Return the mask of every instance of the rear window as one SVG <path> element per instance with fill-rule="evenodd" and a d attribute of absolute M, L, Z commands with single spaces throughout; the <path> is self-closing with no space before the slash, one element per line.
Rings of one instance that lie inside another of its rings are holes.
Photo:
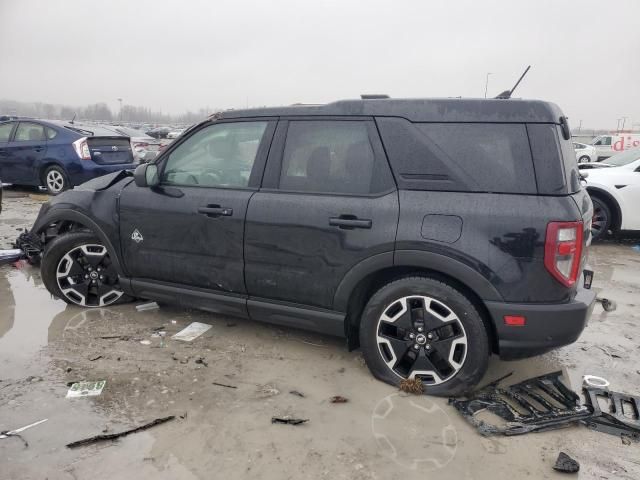
<path fill-rule="evenodd" d="M 580 190 L 581 187 L 580 178 L 575 151 L 570 140 L 565 140 L 560 125 L 557 128 L 557 133 L 560 143 L 562 153 L 565 177 L 566 184 L 569 190 L 569 193 L 574 193 Z"/>
<path fill-rule="evenodd" d="M 536 194 L 537 189 L 526 128 L 524 124 L 467 123 L 412 123 L 402 119 L 383 118 L 378 120 L 384 143 L 398 181 L 404 188 L 426 190 Z"/>

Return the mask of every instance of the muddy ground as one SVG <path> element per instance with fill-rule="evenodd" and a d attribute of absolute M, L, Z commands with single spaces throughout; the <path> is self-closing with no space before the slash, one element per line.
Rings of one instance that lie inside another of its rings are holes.
<path fill-rule="evenodd" d="M 134 479 L 289 478 L 365 479 L 414 478 L 465 479 L 562 478 L 551 469 L 560 450 L 581 462 L 581 478 L 640 479 L 640 443 L 624 444 L 622 439 L 576 426 L 557 431 L 506 438 L 483 438 L 442 399 L 404 395 L 371 377 L 359 352 L 348 352 L 342 340 L 300 331 L 169 307 L 138 312 L 133 304 L 86 311 L 51 297 L 42 284 L 38 269 L 27 265 L 0 267 L 0 430 L 13 429 L 47 418 L 46 422 L 24 432 L 28 447 L 18 438 L 0 439 L 0 479 Z M 594 288 L 618 302 L 618 311 L 605 314 L 599 305 L 579 342 L 534 359 L 504 363 L 493 357 L 484 383 L 511 371 L 515 372 L 508 383 L 557 370 L 565 371 L 575 391 L 580 388 L 582 374 L 596 374 L 610 379 L 612 389 L 640 395 L 640 253 L 632 248 L 640 238 L 605 242 L 591 248 L 591 262 L 596 272 Z M 8 248 L 20 228 L 30 226 L 44 197 L 36 192 L 6 190 L 0 221 L 0 248 Z M 71 450 L 64 444 L 105 432 L 110 434 L 166 415 L 176 415 L 176 420 L 119 440 Z M 193 321 L 209 323 L 213 328 L 189 344 L 151 336 L 159 326 L 170 336 Z M 80 380 L 107 380 L 102 396 L 66 400 L 67 383 Z M 305 425 L 271 425 L 271 418 L 282 414 L 309 419 Z M 328 400 L 336 394 L 349 398 L 348 404 L 333 404 Z"/>

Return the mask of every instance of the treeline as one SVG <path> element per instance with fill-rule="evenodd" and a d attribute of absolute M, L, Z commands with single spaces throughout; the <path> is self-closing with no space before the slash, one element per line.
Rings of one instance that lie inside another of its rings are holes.
<path fill-rule="evenodd" d="M 195 112 L 187 112 L 181 115 L 171 115 L 153 111 L 146 107 L 127 105 L 122 105 L 122 112 L 113 112 L 106 103 L 98 103 L 77 107 L 39 102 L 21 102 L 9 100 L 0 100 L 0 115 L 13 115 L 47 119 L 70 120 L 74 117 L 78 120 L 85 120 L 109 122 L 119 121 L 128 122 L 159 123 L 179 123 L 190 124 L 200 121 L 216 111 L 203 108 Z"/>

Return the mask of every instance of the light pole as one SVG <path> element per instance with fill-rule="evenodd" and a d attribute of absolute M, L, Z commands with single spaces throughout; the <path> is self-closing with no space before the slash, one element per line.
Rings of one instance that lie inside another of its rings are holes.
<path fill-rule="evenodd" d="M 485 92 L 484 96 L 485 100 L 487 98 L 488 84 L 489 77 L 492 73 L 493 72 L 488 72 L 486 75 L 485 88 Z"/>
<path fill-rule="evenodd" d="M 620 127 L 620 122 L 622 119 L 620 118 L 616 120 L 618 121 L 617 122 L 616 133 L 619 133 Z"/>
<path fill-rule="evenodd" d="M 121 122 L 122 120 L 122 103 L 123 99 L 122 98 L 118 98 L 119 106 L 119 116 Z"/>
<path fill-rule="evenodd" d="M 582 125 L 582 120 L 580 120 L 579 123 L 578 129 L 578 133 L 580 133 Z"/>
<path fill-rule="evenodd" d="M 625 126 L 627 117 L 625 116 L 623 116 L 622 119 L 623 121 L 621 130 L 624 131 Z"/>

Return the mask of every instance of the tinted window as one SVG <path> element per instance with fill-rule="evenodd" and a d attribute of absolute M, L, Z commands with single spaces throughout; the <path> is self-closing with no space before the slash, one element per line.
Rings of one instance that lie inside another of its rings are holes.
<path fill-rule="evenodd" d="M 20 142 L 23 141 L 45 141 L 45 136 L 44 127 L 38 124 L 26 122 L 20 122 L 17 129 L 15 134 L 14 141 Z"/>
<path fill-rule="evenodd" d="M 521 124 L 444 124 L 418 124 L 418 128 L 435 147 L 432 153 L 437 156 L 439 161 L 446 164 L 457 178 L 463 181 L 471 191 L 519 193 L 537 193 L 530 150 L 525 126 Z M 429 175 L 429 159 L 424 160 L 425 173 Z"/>
<path fill-rule="evenodd" d="M 266 130 L 267 122 L 240 122 L 209 125 L 190 136 L 169 155 L 162 176 L 162 183 L 177 185 L 187 185 L 217 187 L 247 187 L 259 145 Z"/>
<path fill-rule="evenodd" d="M 15 123 L 11 122 L 10 123 L 6 123 L 0 124 L 0 142 L 8 142 L 11 132 Z"/>
<path fill-rule="evenodd" d="M 46 135 L 48 140 L 50 140 L 54 139 L 57 135 L 57 131 L 51 128 L 46 127 Z"/>
<path fill-rule="evenodd" d="M 279 186 L 281 190 L 354 194 L 380 193 L 389 189 L 392 180 L 384 158 L 377 159 L 370 140 L 366 122 L 354 121 L 291 121 L 288 129 L 283 157 Z"/>

